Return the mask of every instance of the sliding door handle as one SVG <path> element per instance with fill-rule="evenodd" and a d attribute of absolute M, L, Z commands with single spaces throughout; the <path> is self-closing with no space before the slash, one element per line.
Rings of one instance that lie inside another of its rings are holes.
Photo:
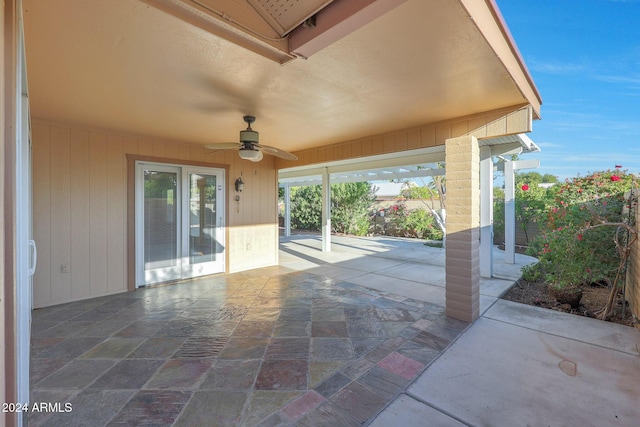
<path fill-rule="evenodd" d="M 34 274 L 36 269 L 37 261 L 37 249 L 36 244 L 34 240 L 29 240 L 28 243 L 29 247 L 31 251 L 32 255 L 30 258 L 30 266 L 28 271 L 28 275 L 30 276 Z"/>

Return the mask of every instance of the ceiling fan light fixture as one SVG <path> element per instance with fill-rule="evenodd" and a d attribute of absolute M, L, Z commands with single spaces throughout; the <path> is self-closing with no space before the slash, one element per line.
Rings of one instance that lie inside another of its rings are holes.
<path fill-rule="evenodd" d="M 242 148 L 238 151 L 239 153 L 240 158 L 241 158 L 245 160 L 249 160 L 255 162 L 260 161 L 263 157 L 263 153 L 256 149 Z"/>
<path fill-rule="evenodd" d="M 251 128 L 251 124 L 255 122 L 255 116 L 244 116 L 243 119 L 247 124 L 247 129 L 240 131 L 240 140 L 239 144 L 235 143 L 227 143 L 207 144 L 205 147 L 213 150 L 228 149 L 239 147 L 238 153 L 241 159 L 256 162 L 262 160 L 264 156 L 263 152 L 267 154 L 275 156 L 288 160 L 298 160 L 297 156 L 277 148 L 259 144 L 259 133 Z"/>

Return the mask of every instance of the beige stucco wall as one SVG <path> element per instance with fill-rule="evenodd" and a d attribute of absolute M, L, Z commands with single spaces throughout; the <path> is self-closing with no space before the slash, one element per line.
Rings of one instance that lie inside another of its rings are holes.
<path fill-rule="evenodd" d="M 228 167 L 226 199 L 228 271 L 233 272 L 276 264 L 278 243 L 277 212 L 277 176 L 272 157 L 266 155 L 263 161 L 256 163 L 241 160 L 233 150 L 210 153 L 201 146 L 156 138 L 124 134 L 114 131 L 82 128 L 74 126 L 34 120 L 32 132 L 33 144 L 33 173 L 34 237 L 38 247 L 38 264 L 34 280 L 34 307 L 40 307 L 126 291 L 128 287 L 128 261 L 135 255 L 127 251 L 128 234 L 127 225 L 127 155 L 165 159 L 169 161 L 204 162 L 214 167 Z M 235 201 L 234 181 L 241 173 L 246 186 L 239 203 Z M 63 273 L 61 267 L 64 263 L 69 265 L 69 273 Z"/>

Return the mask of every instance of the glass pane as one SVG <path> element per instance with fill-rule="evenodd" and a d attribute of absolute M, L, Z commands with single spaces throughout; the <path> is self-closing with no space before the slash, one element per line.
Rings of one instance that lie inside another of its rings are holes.
<path fill-rule="evenodd" d="M 192 174 L 189 175 L 189 198 L 190 202 L 189 209 L 189 245 L 190 263 L 195 264 L 216 261 L 217 244 L 215 237 L 217 212 L 216 214 L 216 175 Z"/>
<path fill-rule="evenodd" d="M 144 170 L 144 254 L 145 270 L 177 266 L 178 261 L 177 230 L 177 184 L 178 180 L 177 173 Z"/>

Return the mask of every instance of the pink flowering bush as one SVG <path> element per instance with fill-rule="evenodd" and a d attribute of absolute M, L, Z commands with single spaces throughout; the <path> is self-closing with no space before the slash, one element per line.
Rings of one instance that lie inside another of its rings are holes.
<path fill-rule="evenodd" d="M 520 189 L 516 189 L 516 203 L 515 210 L 516 218 L 519 223 L 521 228 L 525 235 L 527 242 L 531 241 L 528 233 L 530 224 L 538 224 L 545 220 L 547 211 L 553 199 L 552 190 L 536 185 L 529 186 L 528 184 L 523 184 Z"/>
<path fill-rule="evenodd" d="M 443 235 L 432 214 L 425 209 L 417 209 L 409 210 L 404 203 L 397 203 L 385 209 L 385 217 L 388 222 L 390 231 L 395 235 L 432 240 L 442 240 Z"/>
<path fill-rule="evenodd" d="M 542 279 L 553 287 L 560 288 L 573 285 L 577 286 L 597 282 L 608 284 L 612 283 L 620 262 L 620 257 L 614 241 L 616 227 L 603 227 L 602 223 L 631 223 L 633 217 L 628 210 L 622 210 L 627 204 L 634 208 L 636 201 L 631 201 L 624 196 L 632 187 L 632 176 L 616 169 L 616 171 L 596 172 L 584 177 L 576 177 L 553 189 L 544 221 L 539 224 L 541 233 L 531 242 L 528 253 L 541 261 L 537 264 L 522 271 L 526 280 Z"/>

